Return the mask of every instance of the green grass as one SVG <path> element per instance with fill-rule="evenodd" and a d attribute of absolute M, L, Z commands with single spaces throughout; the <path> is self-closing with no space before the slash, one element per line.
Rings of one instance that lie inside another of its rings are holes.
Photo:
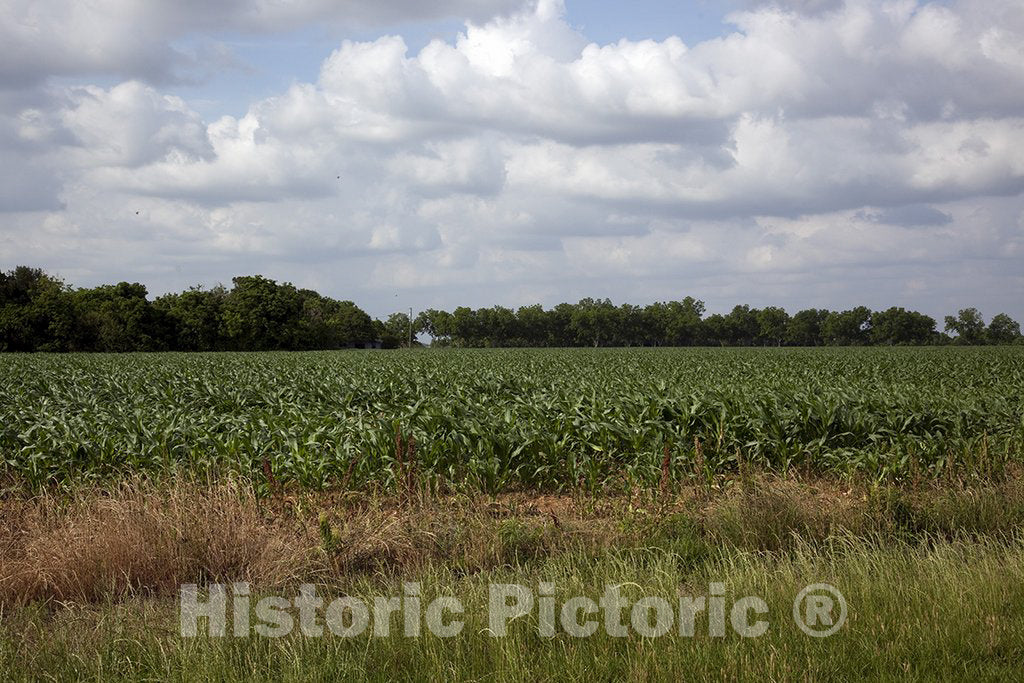
<path fill-rule="evenodd" d="M 425 569 L 413 578 L 422 582 L 425 601 L 436 595 L 455 595 L 465 604 L 465 628 L 455 638 L 389 636 L 249 638 L 179 637 L 174 603 L 143 600 L 53 611 L 40 607 L 5 614 L 0 639 L 0 668 L 8 681 L 47 678 L 58 680 L 341 680 L 770 680 L 1011 680 L 1017 676 L 1024 651 L 1024 547 L 1020 539 L 1000 542 L 985 540 L 909 544 L 900 542 L 835 538 L 825 546 L 798 548 L 788 554 L 712 551 L 696 565 L 661 545 L 607 552 L 599 556 L 573 552 L 471 575 L 457 575 L 442 566 Z M 709 636 L 706 618 L 698 614 L 693 637 L 676 636 L 612 638 L 601 629 L 588 638 L 538 636 L 536 612 L 512 622 L 508 637 L 488 636 L 487 584 L 518 583 L 535 588 L 540 580 L 556 583 L 556 605 L 573 594 L 599 598 L 606 584 L 624 584 L 623 593 L 631 602 L 643 596 L 707 595 L 709 582 L 723 581 L 727 609 L 735 598 L 756 594 L 768 603 L 768 632 L 757 638 L 742 638 L 728 629 L 723 639 Z M 830 638 L 811 638 L 796 628 L 791 614 L 793 598 L 804 585 L 826 581 L 842 591 L 849 608 L 846 624 Z M 360 596 L 402 594 L 397 582 L 363 577 L 342 587 L 345 594 Z"/>

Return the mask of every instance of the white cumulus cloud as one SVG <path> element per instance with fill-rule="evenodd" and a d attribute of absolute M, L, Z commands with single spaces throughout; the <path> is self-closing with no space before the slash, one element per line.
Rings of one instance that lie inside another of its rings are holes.
<path fill-rule="evenodd" d="M 0 208 L 13 216 L 0 233 L 0 257 L 56 266 L 90 281 L 117 278 L 101 254 L 130 245 L 139 278 L 170 288 L 256 270 L 388 307 L 399 289 L 422 305 L 550 302 L 588 295 L 644 301 L 691 293 L 711 300 L 794 305 L 900 304 L 929 309 L 989 302 L 1019 315 L 1024 215 L 1024 8 L 1012 0 L 802 2 L 751 6 L 730 16 L 732 32 L 691 46 L 679 38 L 594 44 L 573 27 L 560 1 L 489 3 L 484 9 L 453 0 L 430 9 L 415 3 L 364 4 L 346 21 L 342 4 L 311 0 L 289 4 L 237 0 L 209 5 L 109 2 L 89 4 L 10 3 L 1 30 L 0 147 L 18 169 L 0 171 Z M 187 100 L 167 94 L 164 84 L 180 66 L 174 37 L 228 30 L 270 32 L 322 21 L 368 25 L 453 15 L 472 16 L 454 41 L 436 39 L 413 51 L 399 34 L 342 42 L 324 58 L 317 77 L 250 104 L 247 113 L 204 122 Z M 105 73 L 113 83 L 66 85 L 47 77 Z M 93 27 L 61 43 L 53 38 L 75 22 Z M 969 275 L 982 262 L 990 269 L 981 278 Z M 48 240 L 26 237 L 42 225 Z"/>

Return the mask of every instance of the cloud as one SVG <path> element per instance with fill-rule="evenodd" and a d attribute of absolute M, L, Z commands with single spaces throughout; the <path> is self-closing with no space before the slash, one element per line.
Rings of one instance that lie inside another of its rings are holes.
<path fill-rule="evenodd" d="M 372 42 L 346 42 L 325 60 L 316 84 L 297 84 L 281 96 L 258 103 L 242 119 L 222 119 L 208 127 L 215 160 L 178 157 L 125 181 L 137 191 L 237 201 L 263 189 L 268 200 L 284 195 L 315 196 L 327 191 L 328 159 L 355 155 L 370 165 L 369 178 L 393 174 L 430 194 L 441 190 L 494 192 L 507 172 L 507 181 L 598 201 L 644 202 L 696 215 L 795 214 L 874 203 L 919 202 L 966 195 L 1020 192 L 1024 169 L 1015 148 L 1022 135 L 1021 118 L 950 114 L 979 104 L 947 100 L 946 116 L 910 115 L 910 105 L 892 94 L 880 72 L 912 72 L 929 59 L 917 54 L 920 32 L 934 29 L 940 38 L 960 24 L 923 6 L 918 13 L 888 13 L 853 2 L 845 12 L 810 18 L 772 8 L 733 17 L 745 31 L 689 49 L 677 39 L 588 46 L 562 19 L 555 3 L 543 2 L 535 11 L 468 27 L 454 44 L 434 41 L 412 56 L 401 38 L 388 36 Z M 841 74 L 870 69 L 840 112 L 822 87 L 825 67 Z M 890 49 L 902 33 L 909 55 Z M 946 73 L 949 78 L 971 80 L 959 67 Z"/>
<path fill-rule="evenodd" d="M 868 221 L 883 224 L 902 226 L 927 226 L 946 225 L 952 222 L 952 216 L 931 206 L 910 204 L 906 205 L 879 210 L 864 209 L 856 212 L 854 216 L 857 220 Z"/>
<path fill-rule="evenodd" d="M 431 3 L 412 0 L 385 0 L 370 3 L 353 0 L 294 0 L 286 3 L 273 0 L 96 0 L 89 2 L 58 0 L 42 3 L 31 0 L 8 0 L 0 10 L 0 87 L 19 87 L 43 81 L 48 76 L 108 74 L 160 83 L 178 80 L 194 65 L 195 56 L 175 45 L 175 41 L 189 34 L 237 31 L 245 33 L 266 34 L 298 29 L 313 24 L 343 28 L 384 26 L 418 21 L 467 17 L 482 20 L 520 7 L 521 0 L 439 0 Z"/>
<path fill-rule="evenodd" d="M 61 124 L 75 139 L 83 164 L 119 167 L 131 169 L 160 161 L 170 156 L 179 162 L 200 160 L 213 154 L 205 124 L 180 98 L 163 95 L 150 88 L 132 80 L 106 90 L 91 86 L 71 89 L 67 95 L 69 102 L 61 114 Z"/>
<path fill-rule="evenodd" d="M 986 278 L 961 282 L 966 295 L 1000 297 L 1020 280 L 1009 274 L 1024 261 L 1024 156 L 1024 10 L 1007 0 L 918 3 L 908 0 L 755 5 L 732 14 L 733 33 L 690 46 L 678 38 L 595 45 L 571 26 L 559 1 L 543 0 L 517 12 L 514 3 L 491 2 L 453 41 L 434 40 L 414 52 L 400 35 L 342 42 L 324 60 L 314 82 L 297 81 L 276 95 L 251 103 L 246 114 L 204 122 L 186 100 L 163 93 L 161 70 L 179 68 L 170 36 L 216 28 L 259 32 L 339 17 L 336 3 L 298 2 L 285 17 L 277 4 L 238 1 L 198 12 L 186 5 L 100 6 L 97 32 L 59 47 L 36 69 L 37 75 L 99 71 L 138 78 L 110 84 L 11 89 L 0 100 L 0 149 L 19 161 L 0 197 L 0 208 L 15 215 L 1 234 L 0 257 L 38 255 L 18 233 L 42 218 L 56 258 L 91 273 L 107 267 L 96 254 L 129 242 L 141 268 L 164 269 L 168 257 L 184 269 L 160 275 L 170 288 L 184 286 L 183 277 L 258 270 L 333 291 L 354 287 L 384 307 L 381 291 L 416 290 L 424 305 L 459 305 L 465 295 L 479 304 L 596 295 L 647 300 L 690 293 L 725 298 L 752 291 L 783 303 L 814 297 L 853 301 L 862 290 L 880 304 L 945 306 L 956 297 L 941 277 L 962 277 L 973 262 L 993 266 Z M 360 5 L 355 21 L 371 24 L 419 18 L 424 4 Z M 19 5 L 41 27 L 62 19 Z M 448 2 L 430 16 L 469 11 L 461 2 Z M 132 61 L 137 49 L 153 59 Z"/>

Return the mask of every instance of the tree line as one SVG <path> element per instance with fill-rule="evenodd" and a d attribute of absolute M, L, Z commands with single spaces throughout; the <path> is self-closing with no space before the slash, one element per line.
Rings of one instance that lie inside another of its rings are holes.
<path fill-rule="evenodd" d="M 75 288 L 37 268 L 22 266 L 0 274 L 0 351 L 216 351 L 305 350 L 376 346 L 392 348 L 408 344 L 409 335 L 429 335 L 434 345 L 464 347 L 656 346 L 719 345 L 735 346 L 898 345 L 923 344 L 1022 344 L 1019 324 L 1006 314 L 996 315 L 986 324 L 979 311 L 970 307 L 944 319 L 944 332 L 938 332 L 934 318 L 898 307 L 876 312 L 862 306 L 841 312 L 807 308 L 791 315 L 779 307 L 754 308 L 740 304 L 727 314 L 705 315 L 705 303 L 691 297 L 641 306 L 612 304 L 608 299 L 584 299 L 575 304 L 563 303 L 546 310 L 540 304 L 513 309 L 502 307 L 424 311 L 411 320 L 405 313 L 395 313 L 383 321 L 373 319 L 351 301 L 338 300 L 257 275 L 232 278 L 232 287 L 195 288 L 150 299 L 144 284 L 123 282 L 90 288 Z"/>
<path fill-rule="evenodd" d="M 987 325 L 976 308 L 961 309 L 956 316 L 945 316 L 945 332 L 938 332 L 933 317 L 896 306 L 880 312 L 862 306 L 842 311 L 805 309 L 791 315 L 779 307 L 754 308 L 738 304 L 727 314 L 705 315 L 705 303 L 688 296 L 680 301 L 658 302 L 643 306 L 629 304 L 615 305 L 608 299 L 584 299 L 576 304 L 562 303 L 548 310 L 539 305 L 521 307 L 515 310 L 499 306 L 476 309 L 461 307 L 450 312 L 431 309 L 418 314 L 412 328 L 431 337 L 434 344 L 468 347 L 656 346 L 694 346 L 699 345 L 754 346 L 1002 344 L 1022 343 L 1019 324 L 1006 314 L 996 315 Z M 399 330 L 408 322 L 406 314 L 393 314 L 387 324 Z"/>

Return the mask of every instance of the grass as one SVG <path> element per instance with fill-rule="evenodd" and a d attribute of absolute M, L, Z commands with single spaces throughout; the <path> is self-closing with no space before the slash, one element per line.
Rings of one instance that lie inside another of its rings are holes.
<path fill-rule="evenodd" d="M 1015 472 L 1000 481 L 896 486 L 864 481 L 746 474 L 705 486 L 669 491 L 640 489 L 619 495 L 579 496 L 512 493 L 497 496 L 286 490 L 269 497 L 247 480 L 135 479 L 111 488 L 88 487 L 38 495 L 7 496 L 0 505 L 4 547 L 0 560 L 0 671 L 5 679 L 332 680 L 343 677 L 376 680 L 612 680 L 715 679 L 768 680 L 1014 678 L 1024 648 L 1024 478 Z M 177 591 L 180 583 L 225 583 L 247 580 L 258 594 L 294 595 L 299 583 L 312 582 L 326 595 L 401 595 L 403 581 L 420 581 L 425 605 L 435 595 L 455 595 L 465 604 L 465 628 L 453 639 L 390 637 L 181 638 L 178 634 Z M 536 613 L 515 621 L 505 639 L 487 635 L 487 589 L 491 583 L 519 583 L 536 589 L 541 581 L 556 584 L 556 603 L 578 594 L 599 598 L 607 584 L 620 584 L 631 601 L 647 596 L 707 595 L 712 581 L 724 583 L 726 604 L 744 595 L 761 596 L 768 604 L 769 631 L 759 638 L 711 637 L 705 615 L 698 615 L 694 636 L 612 637 L 600 630 L 590 638 L 538 636 Z M 850 616 L 836 636 L 812 639 L 792 624 L 792 600 L 804 585 L 826 581 L 843 591 Z"/>
<path fill-rule="evenodd" d="M 918 489 L 817 478 L 810 480 L 759 475 L 743 486 L 738 479 L 720 479 L 713 490 L 686 488 L 670 493 L 639 489 L 623 495 L 580 496 L 515 493 L 487 496 L 304 491 L 259 496 L 255 485 L 239 478 L 205 482 L 184 477 L 155 481 L 139 478 L 122 482 L 116 488 L 83 487 L 73 491 L 8 497 L 0 501 L 0 528 L 4 544 L 0 560 L 0 600 L 9 605 L 42 600 L 89 602 L 132 595 L 174 595 L 181 583 L 246 581 L 265 587 L 284 587 L 304 582 L 326 583 L 357 575 L 405 575 L 436 563 L 467 574 L 576 551 L 595 555 L 610 549 L 653 545 L 687 555 L 682 548 L 713 547 L 762 552 L 787 552 L 801 544 L 815 546 L 840 536 L 918 541 L 926 539 L 1011 538 L 1024 526 L 1024 474 L 1006 479 L 957 487 L 933 485 Z"/>
<path fill-rule="evenodd" d="M 884 543 L 869 540 L 839 539 L 822 547 L 797 549 L 787 554 L 739 552 L 713 555 L 695 567 L 679 563 L 675 552 L 654 546 L 643 552 L 612 550 L 596 558 L 578 550 L 535 561 L 466 575 L 438 565 L 417 573 L 426 599 L 439 594 L 458 595 L 466 607 L 464 632 L 454 638 L 357 637 L 209 638 L 179 638 L 173 604 L 136 597 L 125 603 L 54 609 L 24 609 L 6 617 L 0 644 L 0 666 L 11 680 L 35 678 L 43 673 L 56 679 L 265 680 L 332 680 L 340 678 L 379 680 L 617 680 L 719 679 L 756 680 L 941 679 L 1012 680 L 1024 651 L 1024 566 L 1021 541 L 944 541 L 932 544 Z M 491 638 L 487 631 L 487 584 L 510 581 L 535 587 L 542 580 L 557 584 L 556 601 L 573 594 L 598 598 L 605 584 L 626 584 L 630 599 L 646 595 L 706 594 L 709 581 L 723 581 L 727 604 L 740 595 L 761 595 L 768 604 L 769 631 L 759 638 L 712 637 L 699 616 L 693 637 L 677 636 L 612 638 L 599 629 L 591 638 L 539 637 L 534 614 L 513 623 L 507 638 Z M 823 580 L 841 588 L 850 608 L 848 623 L 833 638 L 813 639 L 796 629 L 790 616 L 792 600 L 802 586 Z M 388 588 L 363 577 L 346 585 L 345 594 L 369 596 Z"/>

